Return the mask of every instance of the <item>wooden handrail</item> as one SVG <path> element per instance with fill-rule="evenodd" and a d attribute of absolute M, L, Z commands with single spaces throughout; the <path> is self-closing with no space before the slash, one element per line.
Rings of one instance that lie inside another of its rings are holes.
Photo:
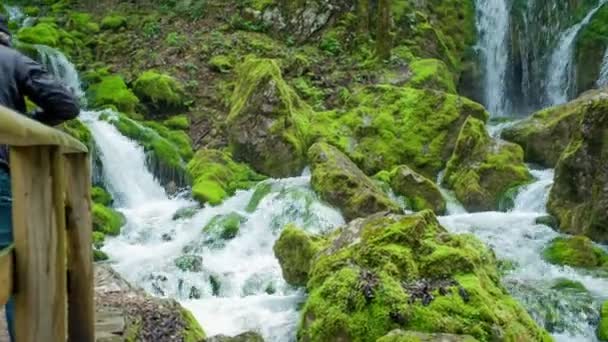
<path fill-rule="evenodd" d="M 15 305 L 15 336 L 17 342 L 59 341 L 94 342 L 94 302 L 91 242 L 92 228 L 90 191 L 90 162 L 86 147 L 77 140 L 58 130 L 43 125 L 13 111 L 0 107 L 0 144 L 10 145 L 10 161 L 13 202 L 13 226 L 14 246 L 0 254 L 0 304 L 4 304 L 12 293 Z"/>

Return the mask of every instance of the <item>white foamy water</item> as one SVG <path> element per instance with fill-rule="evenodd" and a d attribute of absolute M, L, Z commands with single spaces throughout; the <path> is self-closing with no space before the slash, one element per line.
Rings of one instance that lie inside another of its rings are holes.
<path fill-rule="evenodd" d="M 85 100 L 85 94 L 81 87 L 79 75 L 74 66 L 67 58 L 65 55 L 56 49 L 42 45 L 35 45 L 39 61 L 44 64 L 48 71 L 63 81 L 64 84 L 79 98 L 83 101 Z"/>
<path fill-rule="evenodd" d="M 580 22 L 566 30 L 561 35 L 557 46 L 552 53 L 548 67 L 547 78 L 548 76 L 546 91 L 547 105 L 556 105 L 568 102 L 575 91 L 575 72 L 574 57 L 575 41 L 577 36 L 581 29 L 587 25 L 593 16 L 608 0 L 600 0 L 597 6 L 592 9 Z"/>
<path fill-rule="evenodd" d="M 509 22 L 509 7 L 506 0 L 476 0 L 476 24 L 479 36 L 477 47 L 480 51 L 483 58 L 484 76 L 484 104 L 492 115 L 499 116 L 505 116 L 509 114 L 509 104 L 506 92 L 506 73 L 509 53 L 508 46 Z"/>
<path fill-rule="evenodd" d="M 598 87 L 603 87 L 608 86 L 608 48 L 607 48 L 604 54 L 601 66 L 600 67 L 600 71 L 598 79 L 596 83 Z"/>

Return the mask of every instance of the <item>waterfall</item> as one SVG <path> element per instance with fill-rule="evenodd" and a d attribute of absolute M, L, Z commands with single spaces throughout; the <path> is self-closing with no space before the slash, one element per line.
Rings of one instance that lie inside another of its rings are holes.
<path fill-rule="evenodd" d="M 484 99 L 485 105 L 491 114 L 498 117 L 510 115 L 510 108 L 506 88 L 506 74 L 508 62 L 509 50 L 508 42 L 509 26 L 509 7 L 506 0 L 478 0 L 476 3 L 476 24 L 478 29 L 479 39 L 477 47 L 480 51 L 483 59 L 484 75 Z"/>
<path fill-rule="evenodd" d="M 594 15 L 608 0 L 600 0 L 597 6 L 592 9 L 580 22 L 572 26 L 562 33 L 557 46 L 552 53 L 547 72 L 546 105 L 556 105 L 564 103 L 571 99 L 572 95 L 576 92 L 574 56 L 575 44 L 575 40 L 580 30 L 586 26 Z"/>
<path fill-rule="evenodd" d="M 85 100 L 85 94 L 82 88 L 78 72 L 72 63 L 67 58 L 65 55 L 56 49 L 42 45 L 35 45 L 36 51 L 38 55 L 38 59 L 47 69 L 50 72 L 61 80 L 64 84 L 67 87 L 79 98 L 83 101 Z"/>
<path fill-rule="evenodd" d="M 598 79 L 596 83 L 598 87 L 603 87 L 608 86 L 608 48 L 607 48 L 604 54 L 602 62 Z"/>

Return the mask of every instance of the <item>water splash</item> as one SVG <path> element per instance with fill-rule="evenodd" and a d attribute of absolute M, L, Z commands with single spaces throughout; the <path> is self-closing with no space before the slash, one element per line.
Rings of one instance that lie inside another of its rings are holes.
<path fill-rule="evenodd" d="M 577 36 L 581 29 L 587 25 L 593 16 L 608 0 L 600 0 L 597 6 L 587 13 L 587 15 L 578 23 L 569 28 L 561 34 L 558 44 L 552 54 L 548 68 L 547 75 L 548 78 L 546 90 L 546 105 L 556 105 L 566 103 L 576 92 L 574 59 L 575 41 Z"/>
<path fill-rule="evenodd" d="M 484 104 L 492 115 L 500 117 L 509 115 L 510 108 L 510 104 L 508 100 L 506 88 L 506 76 L 509 54 L 508 45 L 509 23 L 509 7 L 506 0 L 478 0 L 476 3 L 476 21 L 479 37 L 477 47 L 480 51 L 484 62 Z"/>
<path fill-rule="evenodd" d="M 58 50 L 44 45 L 35 45 L 36 50 L 39 62 L 45 66 L 49 72 L 62 81 L 64 85 L 70 89 L 81 101 L 85 101 L 85 94 L 82 88 L 78 72 L 73 64 L 69 61 L 65 55 Z"/>

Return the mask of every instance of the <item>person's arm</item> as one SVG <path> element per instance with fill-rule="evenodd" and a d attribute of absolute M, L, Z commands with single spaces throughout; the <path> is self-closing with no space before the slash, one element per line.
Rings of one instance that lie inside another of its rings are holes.
<path fill-rule="evenodd" d="M 25 56 L 21 56 L 18 60 L 16 68 L 20 91 L 42 109 L 34 113 L 33 119 L 48 125 L 54 126 L 78 116 L 80 110 L 78 100 L 73 93 L 64 86 L 43 68 L 40 64 Z"/>

